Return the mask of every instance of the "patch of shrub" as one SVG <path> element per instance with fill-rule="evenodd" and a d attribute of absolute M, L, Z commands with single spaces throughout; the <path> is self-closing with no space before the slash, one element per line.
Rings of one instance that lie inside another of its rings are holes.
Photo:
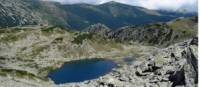
<path fill-rule="evenodd" d="M 61 43 L 63 41 L 63 37 L 59 37 L 54 40 L 53 41 L 52 43 Z"/>
<path fill-rule="evenodd" d="M 32 79 L 36 78 L 41 79 L 43 78 L 38 77 L 33 74 L 26 71 L 19 70 L 11 69 L 0 69 L 0 75 L 5 76 L 7 76 L 7 74 L 11 74 L 14 75 L 14 73 L 17 77 L 22 78 L 28 77 L 28 78 Z"/>
<path fill-rule="evenodd" d="M 20 37 L 13 34 L 7 34 L 7 35 L 1 38 L 0 41 L 5 42 L 13 42 L 18 40 L 19 38 Z"/>
<path fill-rule="evenodd" d="M 72 43 L 81 44 L 82 44 L 83 40 L 89 39 L 89 40 L 93 38 L 94 35 L 90 33 L 83 33 L 85 34 L 81 34 L 74 38 L 74 41 L 73 39 Z"/>
<path fill-rule="evenodd" d="M 43 32 L 48 32 L 46 33 L 53 32 L 55 30 L 57 29 L 55 28 L 59 28 L 59 29 L 69 32 L 73 32 L 71 31 L 68 29 L 67 30 L 64 26 L 58 25 L 54 25 L 56 26 L 52 26 L 47 28 L 43 28 L 42 31 Z M 61 33 L 63 33 L 63 31 L 58 31 Z"/>
<path fill-rule="evenodd" d="M 48 49 L 49 46 L 47 45 L 43 45 L 45 46 L 34 47 L 32 48 L 32 52 L 31 56 L 35 56 L 38 55 L 38 54 L 46 49 Z"/>

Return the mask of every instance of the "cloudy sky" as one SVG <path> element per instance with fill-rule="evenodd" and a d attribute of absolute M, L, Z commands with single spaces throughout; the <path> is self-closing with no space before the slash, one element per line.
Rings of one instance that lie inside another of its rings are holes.
<path fill-rule="evenodd" d="M 157 9 L 168 10 L 172 10 L 183 9 L 183 8 L 187 10 L 188 11 L 197 11 L 197 6 L 198 8 L 197 4 L 198 0 L 48 0 L 51 1 L 55 1 L 60 2 L 64 4 L 68 4 L 81 3 L 98 4 L 101 4 L 106 2 L 113 1 L 119 2 L 131 5 L 139 6 L 151 9 Z"/>

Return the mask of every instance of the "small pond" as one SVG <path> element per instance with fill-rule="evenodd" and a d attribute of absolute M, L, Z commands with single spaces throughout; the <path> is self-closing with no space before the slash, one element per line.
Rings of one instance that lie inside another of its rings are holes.
<path fill-rule="evenodd" d="M 101 59 L 86 59 L 82 60 L 78 60 L 65 63 L 63 66 L 56 70 L 49 73 L 48 76 L 50 78 L 56 83 L 54 84 L 59 84 L 75 82 L 80 82 L 82 81 L 94 79 L 104 75 L 112 71 L 113 68 L 117 66 L 117 64 L 111 60 Z"/>

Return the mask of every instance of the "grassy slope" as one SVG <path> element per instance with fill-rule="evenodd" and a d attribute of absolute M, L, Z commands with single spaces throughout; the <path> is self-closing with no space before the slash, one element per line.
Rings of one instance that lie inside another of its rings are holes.
<path fill-rule="evenodd" d="M 38 29 L 27 28 L 19 29 L 14 28 L 10 29 L 0 29 L 0 53 L 1 61 L 5 63 L 1 69 L 8 69 L 3 67 L 5 66 L 5 67 L 9 65 L 9 69 L 13 69 L 14 71 L 18 70 L 19 71 L 26 71 L 30 77 L 35 75 L 38 78 L 46 78 L 48 72 L 60 66 L 65 62 L 67 61 L 80 59 L 91 58 L 108 58 L 113 59 L 119 61 L 125 56 L 130 55 L 130 54 L 136 56 L 140 55 L 138 53 L 145 49 L 143 49 L 138 46 L 132 47 L 134 46 L 125 45 L 118 43 L 108 39 L 106 39 L 96 35 L 86 33 L 74 32 L 68 31 L 58 27 L 48 27 L 44 28 Z M 5 74 L 4 72 L 1 73 Z M 9 61 L 12 60 L 14 61 Z M 26 73 L 25 76 L 27 75 Z"/>
<path fill-rule="evenodd" d="M 190 37 L 196 35 L 197 35 L 198 28 L 198 24 L 196 23 L 198 23 L 196 18 L 195 17 L 191 17 L 189 18 L 180 18 L 170 22 L 168 22 L 168 26 L 172 29 L 178 32 L 181 32 L 182 33 L 180 37 L 185 38 L 186 37 Z"/>

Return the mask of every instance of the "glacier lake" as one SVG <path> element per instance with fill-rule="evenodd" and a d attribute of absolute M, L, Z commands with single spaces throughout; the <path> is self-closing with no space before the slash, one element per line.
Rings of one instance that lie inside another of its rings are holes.
<path fill-rule="evenodd" d="M 112 69 L 116 67 L 117 65 L 114 61 L 105 59 L 86 59 L 82 60 L 78 60 L 72 61 L 66 63 L 61 67 L 49 73 L 48 76 L 51 80 L 53 80 L 55 84 L 60 84 L 76 82 L 81 82 L 83 81 L 95 79 L 108 73 L 112 71 Z"/>

